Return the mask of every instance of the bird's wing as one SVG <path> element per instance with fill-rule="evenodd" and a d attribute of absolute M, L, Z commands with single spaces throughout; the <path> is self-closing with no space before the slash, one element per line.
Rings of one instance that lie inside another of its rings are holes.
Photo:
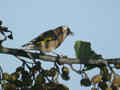
<path fill-rule="evenodd" d="M 41 34 L 37 37 L 30 41 L 32 43 L 36 45 L 37 45 L 42 42 L 44 42 L 44 43 L 48 41 L 57 40 L 57 36 L 53 30 L 48 30 L 50 31 L 47 31 Z"/>
<path fill-rule="evenodd" d="M 38 36 L 32 40 L 28 43 L 24 45 L 23 46 L 23 47 L 31 44 L 38 45 L 42 44 L 40 43 L 45 43 L 51 41 L 58 40 L 59 36 L 60 36 L 64 33 L 60 30 L 53 29 L 55 30 L 50 30 L 43 33 Z"/>

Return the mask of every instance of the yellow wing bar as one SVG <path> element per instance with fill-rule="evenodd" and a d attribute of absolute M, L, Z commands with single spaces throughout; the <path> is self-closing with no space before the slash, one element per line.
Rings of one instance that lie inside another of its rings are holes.
<path fill-rule="evenodd" d="M 41 45 L 42 43 L 42 45 L 47 43 L 49 41 L 53 39 L 50 37 L 47 38 L 45 38 L 45 40 L 37 42 L 36 45 Z"/>

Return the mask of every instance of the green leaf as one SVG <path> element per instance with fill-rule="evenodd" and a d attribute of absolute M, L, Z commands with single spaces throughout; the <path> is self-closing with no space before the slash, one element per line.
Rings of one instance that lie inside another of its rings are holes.
<path fill-rule="evenodd" d="M 86 58 L 90 59 L 91 50 L 91 46 L 90 42 L 80 41 L 76 41 L 75 45 L 74 46 L 75 51 L 76 55 L 76 56 L 78 59 L 82 59 Z"/>
<path fill-rule="evenodd" d="M 91 60 L 89 59 L 95 60 L 102 59 L 102 55 L 98 54 L 94 51 L 93 51 L 91 47 L 91 43 L 90 42 L 82 41 L 76 41 L 74 47 L 75 53 L 77 58 L 81 60 Z M 99 66 L 93 64 L 92 65 L 90 64 L 85 64 L 84 66 L 85 66 L 84 70 L 89 70 L 94 68 Z"/>

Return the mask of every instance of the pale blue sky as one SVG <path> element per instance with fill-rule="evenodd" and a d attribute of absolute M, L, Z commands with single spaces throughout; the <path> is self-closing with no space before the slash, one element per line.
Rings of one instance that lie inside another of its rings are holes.
<path fill-rule="evenodd" d="M 4 21 L 4 25 L 8 26 L 10 30 L 12 30 L 14 34 L 14 40 L 12 41 L 10 40 L 4 43 L 5 47 L 21 48 L 21 45 L 27 43 L 27 42 L 46 30 L 54 28 L 60 25 L 64 25 L 69 26 L 74 33 L 74 37 L 70 37 L 65 40 L 65 41 L 57 51 L 59 52 L 59 51 L 70 57 L 75 57 L 74 53 L 74 49 L 73 46 L 76 40 L 80 40 L 89 41 L 92 43 L 92 48 L 98 53 L 99 53 L 103 54 L 104 58 L 109 58 L 120 57 L 119 52 L 120 54 L 119 48 L 120 44 L 119 40 L 120 28 L 120 0 L 1 0 L 0 3 L 0 19 Z M 1 60 L 0 63 L 6 72 L 8 71 L 10 72 L 14 71 L 17 66 L 21 63 L 14 58 L 16 57 L 4 55 L 0 55 Z M 70 86 L 70 90 L 78 89 L 89 90 L 89 88 L 80 87 L 79 80 L 80 80 L 80 76 L 73 72 L 71 73 L 72 79 L 69 81 L 60 81 Z M 50 67 L 51 64 L 47 64 L 45 62 L 43 66 Z M 97 72 L 95 69 L 92 73 Z M 91 72 L 88 73 L 91 74 Z"/>

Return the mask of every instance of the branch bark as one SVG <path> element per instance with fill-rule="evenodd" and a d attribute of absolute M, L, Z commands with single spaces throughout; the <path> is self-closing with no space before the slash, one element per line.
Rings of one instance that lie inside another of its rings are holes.
<path fill-rule="evenodd" d="M 30 52 L 20 49 L 11 48 L 7 48 L 2 46 L 0 46 L 0 54 L 6 54 L 10 55 L 23 57 L 28 58 L 30 58 L 28 54 L 28 53 L 32 55 L 34 59 L 38 59 L 49 62 L 55 62 L 57 57 L 57 56 L 43 55 L 39 54 L 41 53 L 36 53 Z M 97 64 L 107 62 L 109 64 L 120 64 L 120 58 L 105 59 L 97 60 L 88 60 L 82 59 L 80 60 L 75 58 L 61 57 L 59 60 L 61 64 Z"/>

